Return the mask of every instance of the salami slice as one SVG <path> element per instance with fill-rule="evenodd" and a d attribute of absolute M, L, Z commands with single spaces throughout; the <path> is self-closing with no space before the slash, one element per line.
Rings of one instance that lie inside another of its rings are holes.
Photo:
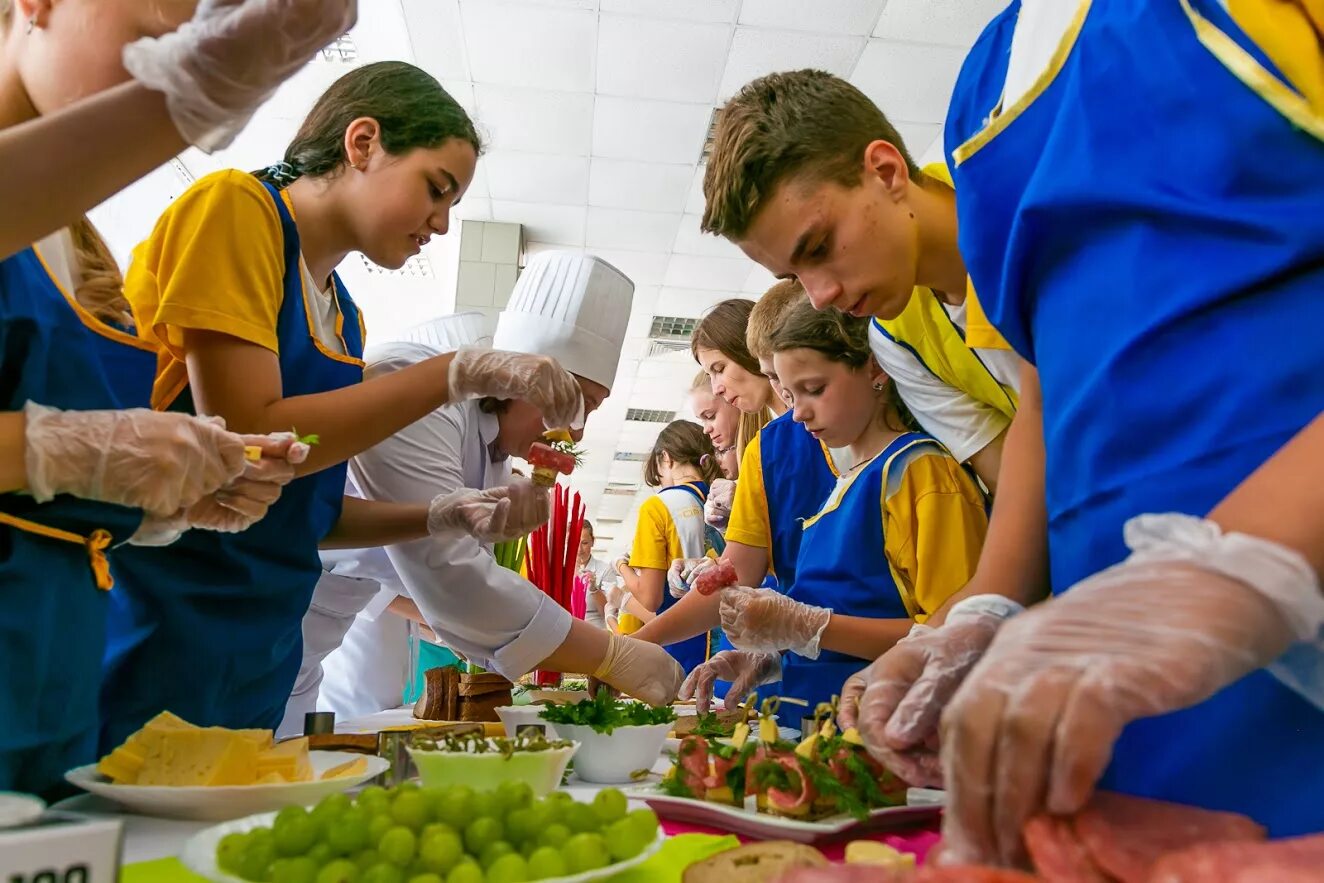
<path fill-rule="evenodd" d="M 1075 833 L 1097 867 L 1124 883 L 1145 883 L 1152 867 L 1163 854 L 1202 843 L 1234 841 L 1262 841 L 1265 837 L 1265 829 L 1245 816 L 1099 791 L 1074 818 Z"/>
<path fill-rule="evenodd" d="M 1030 819 L 1023 828 L 1023 837 L 1028 851 L 1038 874 L 1049 883 L 1109 883 L 1109 879 L 1094 863 L 1086 849 L 1077 837 L 1070 820 L 1047 815 L 1043 815 Z"/>
<path fill-rule="evenodd" d="M 714 594 L 724 588 L 735 586 L 738 582 L 738 577 L 734 565 L 727 561 L 719 559 L 714 566 L 708 567 L 693 576 L 690 582 L 691 587 L 702 595 L 707 596 Z"/>
<path fill-rule="evenodd" d="M 1199 845 L 1166 855 L 1155 864 L 1148 879 L 1148 883 L 1314 883 L 1324 878 L 1324 834 L 1260 843 L 1239 842 Z"/>

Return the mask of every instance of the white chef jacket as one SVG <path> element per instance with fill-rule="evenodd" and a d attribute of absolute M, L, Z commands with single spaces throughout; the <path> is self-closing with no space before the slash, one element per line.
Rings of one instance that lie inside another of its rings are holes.
<path fill-rule="evenodd" d="M 607 563 L 591 555 L 582 572 L 593 574 L 597 588 L 604 592 L 610 587 L 620 582 L 619 574 Z M 593 595 L 586 595 L 585 621 L 600 628 L 607 628 L 605 620 L 605 612 L 601 606 L 594 603 Z"/>

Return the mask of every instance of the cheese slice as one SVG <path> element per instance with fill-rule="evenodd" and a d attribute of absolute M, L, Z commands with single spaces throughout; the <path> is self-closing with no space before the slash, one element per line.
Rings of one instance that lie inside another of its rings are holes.
<path fill-rule="evenodd" d="M 136 782 L 141 785 L 204 786 L 244 785 L 253 783 L 257 777 L 257 749 L 253 742 L 231 730 L 220 728 L 199 728 L 145 733 L 147 743 L 143 767 Z"/>
<path fill-rule="evenodd" d="M 98 763 L 98 772 L 110 779 L 114 784 L 132 784 L 136 782 L 146 760 L 146 747 L 153 734 L 196 729 L 193 725 L 167 711 L 156 715 L 141 729 L 130 736 L 127 740 Z"/>
<path fill-rule="evenodd" d="M 308 751 L 308 740 L 305 736 L 281 742 L 261 752 L 257 758 L 257 777 L 276 772 L 286 782 L 303 782 L 312 781 L 314 777 Z"/>
<path fill-rule="evenodd" d="M 325 771 L 320 777 L 322 780 L 361 775 L 367 772 L 368 764 L 366 757 L 361 757 L 335 766 Z"/>

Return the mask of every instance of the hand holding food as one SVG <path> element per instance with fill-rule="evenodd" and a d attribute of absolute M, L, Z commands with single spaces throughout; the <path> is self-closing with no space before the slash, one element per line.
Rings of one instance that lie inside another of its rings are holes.
<path fill-rule="evenodd" d="M 625 694 L 655 706 L 667 705 L 674 700 L 684 679 L 684 671 L 676 661 L 660 646 L 609 632 L 609 646 L 602 662 L 593 674 L 594 678 Z"/>
<path fill-rule="evenodd" d="M 679 695 L 682 700 L 695 700 L 698 714 L 708 713 L 711 706 L 714 685 L 717 680 L 732 682 L 727 694 L 727 702 L 742 701 L 760 686 L 777 681 L 781 676 L 780 655 L 775 653 L 762 653 L 740 650 L 723 650 L 692 670 L 681 686 Z"/>
<path fill-rule="evenodd" d="M 722 589 L 720 609 L 722 628 L 733 645 L 738 649 L 762 652 L 777 652 L 788 650 L 809 659 L 818 658 L 822 636 L 833 614 L 830 609 L 798 602 L 774 590 L 737 586 Z"/>
<path fill-rule="evenodd" d="M 524 479 L 513 478 L 509 485 L 480 490 L 465 488 L 434 498 L 429 505 L 428 528 L 429 534 L 435 535 L 449 531 L 463 531 L 484 542 L 500 542 L 526 536 L 550 518 L 550 504 L 546 490 Z"/>
<path fill-rule="evenodd" d="M 673 561 L 667 572 L 667 581 L 669 594 L 673 597 L 679 599 L 688 593 L 691 588 L 691 580 L 700 573 L 717 565 L 717 560 L 707 557 L 699 558 L 680 558 Z"/>
<path fill-rule="evenodd" d="M 547 429 L 583 428 L 585 412 L 582 390 L 577 380 L 552 357 L 501 351 L 477 347 L 463 347 L 455 353 L 449 369 L 448 385 L 450 401 L 489 397 L 500 399 L 518 399 L 528 401 L 541 411 Z"/>
<path fill-rule="evenodd" d="M 712 565 L 696 563 L 688 575 L 682 573 L 689 585 L 702 595 L 709 596 L 725 588 L 735 586 L 738 582 L 738 576 L 734 565 L 723 559 L 701 559 L 711 561 Z"/>

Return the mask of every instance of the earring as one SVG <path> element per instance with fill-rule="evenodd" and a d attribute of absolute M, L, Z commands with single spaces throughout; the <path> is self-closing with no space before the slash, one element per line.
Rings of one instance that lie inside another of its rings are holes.
<path fill-rule="evenodd" d="M 884 383 L 877 382 L 872 385 L 872 389 L 876 392 L 882 392 L 886 388 Z"/>
<path fill-rule="evenodd" d="M 36 26 L 36 16 L 32 15 L 28 20 L 26 24 L 25 35 L 29 35 L 32 34 Z"/>

